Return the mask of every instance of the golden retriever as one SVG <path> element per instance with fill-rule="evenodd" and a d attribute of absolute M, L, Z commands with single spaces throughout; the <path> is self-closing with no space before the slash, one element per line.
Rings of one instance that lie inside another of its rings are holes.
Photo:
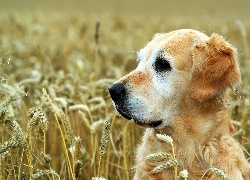
<path fill-rule="evenodd" d="M 174 173 L 173 168 L 168 168 L 159 173 L 152 173 L 153 169 L 165 161 L 149 161 L 144 158 L 150 154 L 160 152 L 171 152 L 171 147 L 156 138 L 156 134 L 165 134 L 172 137 L 175 150 L 175 158 L 180 161 L 181 165 L 178 170 L 186 169 L 188 172 L 188 179 L 221 179 L 213 173 L 206 173 L 208 169 L 212 167 L 217 168 L 224 172 L 227 176 L 229 180 L 234 180 L 249 179 L 250 166 L 245 157 L 242 149 L 230 134 L 233 130 L 233 126 L 230 121 L 230 117 L 228 107 L 228 99 L 226 93 L 227 88 L 234 87 L 241 81 L 236 49 L 234 48 L 219 35 L 214 34 L 210 37 L 196 30 L 182 29 L 164 34 L 156 34 L 151 42 L 150 42 L 138 52 L 138 67 L 133 71 L 109 87 L 109 91 L 115 107 L 120 114 L 127 119 L 132 119 L 138 124 L 142 126 L 147 127 L 140 146 L 137 151 L 136 160 L 136 173 L 134 177 L 135 180 L 160 179 L 169 180 L 174 179 Z"/>

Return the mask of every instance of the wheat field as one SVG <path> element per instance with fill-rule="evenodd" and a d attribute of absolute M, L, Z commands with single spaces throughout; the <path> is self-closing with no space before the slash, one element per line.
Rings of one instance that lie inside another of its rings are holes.
<path fill-rule="evenodd" d="M 0 133 L 0 179 L 6 180 L 19 179 L 91 179 L 98 176 L 108 179 L 132 179 L 134 172 L 134 153 L 144 129 L 135 124 L 120 117 L 113 108 L 107 88 L 115 81 L 135 68 L 137 64 L 136 59 L 136 52 L 148 42 L 156 32 L 166 32 L 182 28 L 190 28 L 199 30 L 209 35 L 215 32 L 221 34 L 238 49 L 242 76 L 242 83 L 239 88 L 228 91 L 231 102 L 230 111 L 235 129 L 234 136 L 246 151 L 246 157 L 249 158 L 250 146 L 250 70 L 249 66 L 250 56 L 250 23 L 244 19 L 208 19 L 171 17 L 167 20 L 162 16 L 128 15 L 112 13 L 103 13 L 99 15 L 89 12 L 84 13 L 80 12 L 69 13 L 55 12 L 32 12 L 23 11 L 19 13 L 13 11 L 9 13 L 0 13 Z"/>

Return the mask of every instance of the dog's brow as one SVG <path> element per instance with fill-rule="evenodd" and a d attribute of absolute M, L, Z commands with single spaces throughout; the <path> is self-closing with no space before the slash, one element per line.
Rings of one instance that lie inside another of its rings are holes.
<path fill-rule="evenodd" d="M 144 48 L 140 49 L 137 53 L 137 61 L 140 62 L 145 56 L 145 49 Z"/>

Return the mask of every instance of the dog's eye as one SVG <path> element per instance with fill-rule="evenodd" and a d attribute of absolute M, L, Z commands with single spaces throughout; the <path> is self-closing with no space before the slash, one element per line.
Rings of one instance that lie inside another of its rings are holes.
<path fill-rule="evenodd" d="M 169 62 L 162 57 L 157 57 L 155 63 L 155 70 L 158 72 L 164 72 L 169 71 L 171 70 L 171 66 Z"/>

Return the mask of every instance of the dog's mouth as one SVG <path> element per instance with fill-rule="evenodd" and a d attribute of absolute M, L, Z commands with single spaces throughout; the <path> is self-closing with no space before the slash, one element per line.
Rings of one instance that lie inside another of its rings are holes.
<path fill-rule="evenodd" d="M 161 120 L 159 120 L 147 123 L 141 122 L 137 120 L 134 119 L 135 123 L 141 126 L 149 127 L 156 128 L 161 125 L 163 121 Z"/>
<path fill-rule="evenodd" d="M 153 121 L 145 122 L 137 118 L 133 117 L 131 113 L 127 110 L 124 110 L 124 108 L 120 108 L 120 107 L 116 105 L 116 108 L 120 115 L 126 119 L 129 120 L 133 119 L 135 123 L 141 126 L 145 127 L 149 127 L 156 128 L 162 124 L 163 120 L 159 120 Z"/>
<path fill-rule="evenodd" d="M 152 127 L 157 127 L 161 125 L 162 124 L 162 120 L 158 120 L 158 121 L 151 122 L 149 125 Z"/>
<path fill-rule="evenodd" d="M 127 119 L 127 120 L 131 120 L 132 118 L 131 114 L 127 111 L 121 110 L 117 105 L 116 108 L 120 115 Z"/>

